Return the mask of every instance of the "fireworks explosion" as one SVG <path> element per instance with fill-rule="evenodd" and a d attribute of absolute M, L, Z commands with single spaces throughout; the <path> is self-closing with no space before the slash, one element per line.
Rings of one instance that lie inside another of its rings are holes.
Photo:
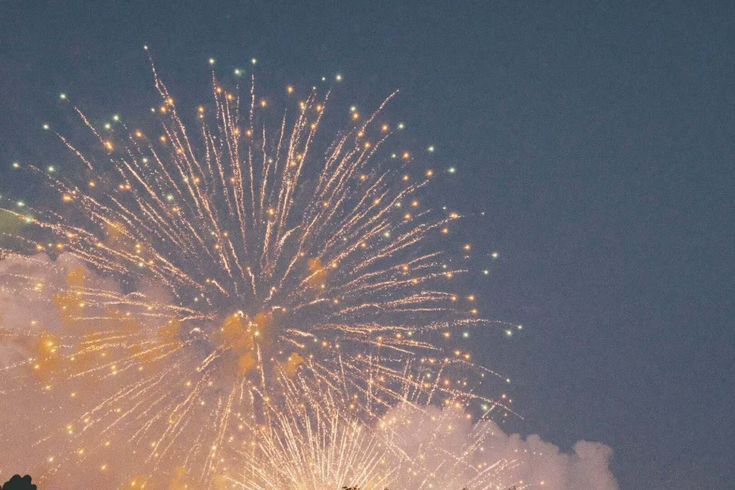
<path fill-rule="evenodd" d="M 259 436 L 258 451 L 243 458 L 245 465 L 240 474 L 230 479 L 237 488 L 259 489 L 280 488 L 311 490 L 344 487 L 343 482 L 352 482 L 351 487 L 369 490 L 382 490 L 386 488 L 411 489 L 490 489 L 530 488 L 522 476 L 515 472 L 519 455 L 515 452 L 503 453 L 498 449 L 505 434 L 489 421 L 472 424 L 472 417 L 464 411 L 464 403 L 447 401 L 442 409 L 432 406 L 405 402 L 388 411 L 376 423 L 366 424 L 356 418 L 342 418 L 338 409 L 316 410 L 302 406 L 292 407 L 278 414 Z M 532 450 L 533 455 L 543 456 L 543 451 Z"/>
<path fill-rule="evenodd" d="M 446 239 L 460 216 L 454 211 L 424 207 L 435 171 L 391 139 L 404 125 L 389 122 L 384 113 L 393 93 L 373 112 L 345 111 L 346 127 L 323 137 L 330 90 L 285 88 L 289 108 L 276 112 L 269 100 L 256 94 L 254 77 L 244 86 L 225 87 L 212 72 L 212 99 L 184 116 L 153 67 L 154 82 L 161 99 L 154 109 L 159 129 L 144 132 L 117 116 L 100 126 L 62 94 L 61 98 L 92 134 L 94 144 L 81 143 L 44 124 L 76 160 L 74 171 L 27 164 L 14 164 L 47 185 L 39 203 L 6 201 L 2 218 L 18 229 L 5 231 L 0 287 L 21 314 L 0 318 L 0 338 L 8 359 L 0 381 L 5 413 L 0 436 L 21 442 L 2 456 L 11 467 L 26 468 L 38 480 L 65 487 L 81 480 L 99 488 L 324 488 L 348 485 L 382 489 L 412 474 L 424 480 L 417 488 L 470 485 L 479 489 L 522 483 L 501 478 L 513 462 L 476 463 L 486 437 L 481 429 L 446 467 L 423 467 L 426 451 L 439 452 L 442 439 L 434 436 L 435 444 L 410 449 L 393 427 L 407 409 L 429 415 L 436 405 L 475 411 L 481 418 L 494 410 L 510 412 L 507 399 L 492 399 L 476 393 L 477 383 L 496 374 L 473 364 L 469 352 L 453 342 L 490 323 L 478 316 L 474 296 L 454 293 L 451 279 L 467 270 L 440 248 L 445 243 L 468 256 L 472 246 Z"/>

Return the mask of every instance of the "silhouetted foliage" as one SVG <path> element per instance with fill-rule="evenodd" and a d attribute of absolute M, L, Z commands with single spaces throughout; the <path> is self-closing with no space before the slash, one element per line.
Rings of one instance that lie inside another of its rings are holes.
<path fill-rule="evenodd" d="M 31 476 L 27 475 L 21 477 L 20 475 L 16 474 L 8 481 L 2 486 L 2 490 L 37 490 L 37 486 L 34 484 L 32 484 L 32 480 Z"/>

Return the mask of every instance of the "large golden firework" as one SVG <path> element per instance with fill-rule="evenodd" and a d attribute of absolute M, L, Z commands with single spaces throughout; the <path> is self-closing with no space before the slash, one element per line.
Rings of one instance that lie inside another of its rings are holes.
<path fill-rule="evenodd" d="M 374 480 L 386 442 L 368 427 L 397 403 L 478 402 L 486 412 L 503 404 L 475 393 L 472 378 L 494 373 L 473 365 L 469 352 L 451 341 L 488 322 L 478 317 L 473 297 L 454 293 L 451 280 L 465 269 L 440 249 L 459 213 L 425 206 L 434 170 L 390 139 L 404 125 L 391 123 L 384 113 L 392 93 L 374 112 L 346 111 L 347 126 L 326 138 L 322 136 L 330 90 L 286 88 L 287 108 L 277 114 L 270 101 L 256 94 L 254 77 L 244 91 L 219 81 L 212 70 L 212 98 L 185 118 L 154 68 L 155 85 L 161 98 L 155 109 L 158 129 L 140 130 L 117 116 L 100 126 L 61 94 L 94 138 L 94 145 L 81 144 L 45 125 L 75 157 L 76 169 L 15 164 L 46 182 L 49 193 L 5 208 L 3 220 L 23 224 L 3 251 L 0 286 L 25 312 L 20 319 L 0 318 L 1 338 L 9 354 L 0 382 L 5 407 L 0 436 L 20 442 L 3 450 L 3 459 L 61 487 L 75 480 L 101 487 L 186 488 L 243 485 L 241 458 L 265 453 L 285 469 L 283 435 L 290 432 L 305 450 L 333 447 L 309 432 L 340 439 L 343 453 L 360 456 L 365 472 L 354 473 L 353 459 L 340 459 L 325 475 Z M 309 464 L 324 465 L 326 454 L 310 456 Z"/>

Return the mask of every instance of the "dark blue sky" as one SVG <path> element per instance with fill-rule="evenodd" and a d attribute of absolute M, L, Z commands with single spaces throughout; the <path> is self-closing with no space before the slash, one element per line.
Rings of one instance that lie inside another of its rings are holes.
<path fill-rule="evenodd" d="M 490 317 L 525 324 L 524 334 L 499 342 L 495 336 L 476 352 L 481 361 L 513 377 L 515 404 L 526 419 L 513 425 L 524 434 L 535 432 L 566 449 L 577 439 L 601 440 L 616 450 L 613 467 L 623 489 L 731 489 L 735 480 L 735 337 L 733 308 L 735 263 L 735 4 L 731 2 L 304 2 L 34 2 L 0 1 L 0 180 L 7 179 L 9 162 L 39 154 L 34 141 L 60 90 L 70 92 L 84 105 L 99 111 L 146 107 L 152 99 L 149 71 L 140 46 L 152 45 L 162 72 L 176 89 L 204 92 L 205 60 L 213 55 L 222 67 L 233 67 L 257 56 L 261 71 L 279 79 L 307 80 L 341 71 L 346 77 L 345 87 L 361 101 L 374 102 L 395 88 L 403 90 L 395 111 L 404 115 L 418 141 L 434 142 L 439 159 L 457 165 L 458 173 L 447 185 L 447 199 L 466 210 L 487 211 L 478 240 L 501 252 L 490 279 L 478 287 Z"/>

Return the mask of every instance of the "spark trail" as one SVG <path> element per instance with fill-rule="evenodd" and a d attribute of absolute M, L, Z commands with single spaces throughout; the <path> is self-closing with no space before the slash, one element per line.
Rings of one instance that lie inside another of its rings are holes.
<path fill-rule="evenodd" d="M 276 453 L 278 435 L 263 436 L 263 424 L 282 425 L 287 410 L 304 410 L 307 422 L 323 410 L 314 390 L 330 397 L 327 430 L 373 465 L 382 448 L 369 433 L 347 443 L 347 431 L 360 430 L 399 402 L 428 404 L 448 399 L 482 403 L 487 411 L 508 406 L 473 392 L 476 380 L 495 373 L 474 365 L 467 350 L 447 347 L 452 332 L 489 325 L 466 300 L 451 290 L 451 279 L 466 271 L 437 246 L 461 216 L 423 205 L 436 172 L 391 142 L 403 125 L 388 122 L 384 112 L 394 93 L 369 114 L 350 110 L 346 128 L 323 136 L 330 92 L 314 89 L 302 94 L 288 86 L 289 106 L 278 115 L 257 92 L 254 76 L 247 87 L 227 87 L 212 73 L 211 100 L 185 117 L 151 63 L 160 102 L 155 109 L 159 129 L 143 131 L 116 117 L 103 128 L 63 96 L 95 141 L 90 147 L 48 127 L 77 163 L 73 172 L 24 164 L 20 167 L 47 185 L 39 204 L 19 202 L 3 211 L 24 226 L 2 251 L 0 282 L 3 293 L 29 305 L 29 325 L 0 324 L 2 343 L 20 354 L 3 368 L 0 389 L 11 413 L 19 413 L 19 426 L 33 427 L 29 451 L 12 451 L 7 461 L 34 461 L 31 471 L 43 481 L 64 482 L 88 468 L 86 478 L 104 486 L 183 485 L 199 486 L 236 485 L 239 480 L 220 476 L 240 469 L 244 449 Z M 0 435 L 17 437 L 15 425 L 7 421 Z M 259 437 L 268 444 L 255 449 L 251 447 Z M 48 311 L 44 318 L 33 319 L 37 311 Z"/>

